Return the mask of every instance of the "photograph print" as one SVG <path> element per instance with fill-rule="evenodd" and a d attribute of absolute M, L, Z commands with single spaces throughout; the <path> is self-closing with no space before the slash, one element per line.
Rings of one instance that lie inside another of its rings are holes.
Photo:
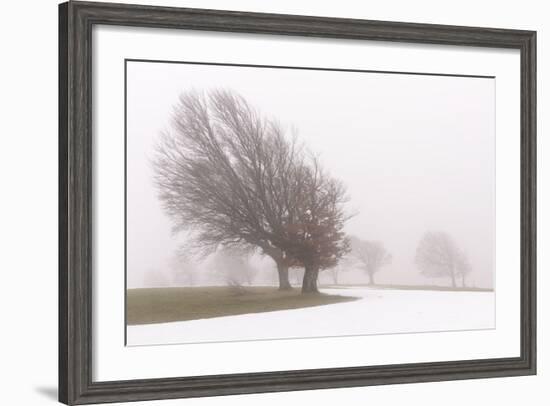
<path fill-rule="evenodd" d="M 125 60 L 126 98 L 126 346 L 328 337 L 495 329 L 495 77 L 425 73 L 220 64 L 185 61 Z"/>

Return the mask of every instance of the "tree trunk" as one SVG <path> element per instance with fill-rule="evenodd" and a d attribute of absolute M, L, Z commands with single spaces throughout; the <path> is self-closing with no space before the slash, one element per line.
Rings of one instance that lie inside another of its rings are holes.
<path fill-rule="evenodd" d="M 455 288 L 457 287 L 456 282 L 456 278 L 454 272 L 452 272 L 451 275 L 452 287 Z"/>
<path fill-rule="evenodd" d="M 465 280 L 465 276 L 463 273 L 462 278 L 462 287 L 464 288 L 466 287 Z"/>
<path fill-rule="evenodd" d="M 292 287 L 289 281 L 289 276 L 288 265 L 286 265 L 284 257 L 284 253 L 279 249 L 269 245 L 263 245 L 261 247 L 264 253 L 272 258 L 276 264 L 277 268 L 278 277 L 279 285 L 279 290 L 288 290 L 292 288 Z"/>
<path fill-rule="evenodd" d="M 279 281 L 279 290 L 288 290 L 292 288 L 290 283 L 289 280 L 289 275 L 288 266 L 282 262 L 277 262 L 277 269 Z"/>
<path fill-rule="evenodd" d="M 319 272 L 319 268 L 314 266 L 306 266 L 305 269 L 303 281 L 302 286 L 302 293 L 318 293 L 317 282 Z"/>
<path fill-rule="evenodd" d="M 374 273 L 373 272 L 369 272 L 368 274 L 369 278 L 369 285 L 375 285 L 374 277 Z"/>
<path fill-rule="evenodd" d="M 298 270 L 297 269 L 294 271 L 294 275 L 293 280 L 296 285 L 299 285 L 300 283 L 301 278 Z"/>

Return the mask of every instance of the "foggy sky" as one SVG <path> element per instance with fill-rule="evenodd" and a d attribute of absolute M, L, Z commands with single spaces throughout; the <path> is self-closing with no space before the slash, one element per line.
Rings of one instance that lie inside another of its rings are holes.
<path fill-rule="evenodd" d="M 167 269 L 178 241 L 185 237 L 171 236 L 170 221 L 162 211 L 152 179 L 152 148 L 161 131 L 169 129 L 171 111 L 181 92 L 189 90 L 229 89 L 237 92 L 265 115 L 278 120 L 287 128 L 295 127 L 300 141 L 321 158 L 323 165 L 332 176 L 345 182 L 350 198 L 347 208 L 358 213 L 347 223 L 345 231 L 362 239 L 382 241 L 393 256 L 393 263 L 377 273 L 377 282 L 411 284 L 433 282 L 420 275 L 413 262 L 417 243 L 425 231 L 447 231 L 467 253 L 473 268 L 470 280 L 478 287 L 492 287 L 494 267 L 495 111 L 495 83 L 494 79 L 371 73 L 360 73 L 135 62 L 127 62 L 127 266 L 128 287 L 143 286 L 148 271 Z"/>

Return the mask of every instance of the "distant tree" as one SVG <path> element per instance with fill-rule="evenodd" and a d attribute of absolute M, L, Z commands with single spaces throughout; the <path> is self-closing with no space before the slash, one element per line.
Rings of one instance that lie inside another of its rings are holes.
<path fill-rule="evenodd" d="M 351 237 L 351 243 L 352 255 L 357 259 L 361 266 L 366 272 L 369 278 L 369 285 L 375 285 L 375 274 L 380 271 L 382 267 L 391 263 L 392 259 L 392 255 L 388 253 L 382 242 L 376 241 L 370 241 L 362 240 L 356 237 Z"/>
<path fill-rule="evenodd" d="M 294 285 L 300 285 L 303 279 L 304 273 L 304 272 L 303 268 L 295 267 L 289 269 L 290 278 L 292 281 Z"/>
<path fill-rule="evenodd" d="M 213 262 L 216 274 L 220 276 L 228 286 L 240 287 L 245 284 L 252 285 L 257 273 L 257 269 L 253 267 L 250 263 L 246 253 L 225 249 L 219 251 L 215 254 Z"/>
<path fill-rule="evenodd" d="M 457 274 L 461 279 L 461 281 L 462 287 L 466 287 L 466 276 L 471 272 L 472 268 L 471 264 L 464 251 L 459 251 L 458 256 L 456 267 Z"/>
<path fill-rule="evenodd" d="M 466 274 L 472 270 L 465 253 L 458 248 L 455 242 L 450 235 L 444 232 L 426 232 L 418 244 L 416 252 L 415 262 L 423 275 L 431 277 L 449 277 L 453 288 L 457 288 L 457 278 L 461 276 L 464 285 Z"/>
<path fill-rule="evenodd" d="M 340 264 L 337 265 L 329 269 L 328 271 L 334 285 L 338 285 L 339 283 L 339 276 L 340 272 L 342 269 L 342 265 Z"/>
<path fill-rule="evenodd" d="M 340 277 L 342 273 L 348 269 L 353 266 L 353 257 L 350 255 L 345 255 L 338 263 L 338 264 L 333 267 L 328 269 L 327 272 L 331 279 L 333 284 L 337 285 L 341 282 Z M 351 238 L 350 240 L 350 248 L 351 246 Z"/>
<path fill-rule="evenodd" d="M 192 260 L 188 257 L 185 247 L 181 247 L 176 250 L 171 262 L 172 276 L 173 283 L 178 286 L 181 285 L 190 286 L 194 286 L 197 282 L 198 277 L 196 267 Z"/>
<path fill-rule="evenodd" d="M 143 281 L 145 287 L 149 288 L 158 287 L 166 287 L 170 286 L 170 282 L 166 274 L 160 270 L 152 268 L 145 273 Z"/>

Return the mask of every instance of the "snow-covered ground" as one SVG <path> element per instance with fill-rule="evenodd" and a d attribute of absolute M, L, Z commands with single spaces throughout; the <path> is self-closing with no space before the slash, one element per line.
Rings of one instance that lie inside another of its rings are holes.
<path fill-rule="evenodd" d="M 127 345 L 143 345 L 225 341 L 314 337 L 423 332 L 484 329 L 494 328 L 495 320 L 495 292 L 466 292 L 393 290 L 362 288 L 339 288 L 323 289 L 322 291 L 331 294 L 359 297 L 356 301 L 298 309 L 249 314 L 188 321 L 135 326 L 129 326 L 127 332 Z"/>

